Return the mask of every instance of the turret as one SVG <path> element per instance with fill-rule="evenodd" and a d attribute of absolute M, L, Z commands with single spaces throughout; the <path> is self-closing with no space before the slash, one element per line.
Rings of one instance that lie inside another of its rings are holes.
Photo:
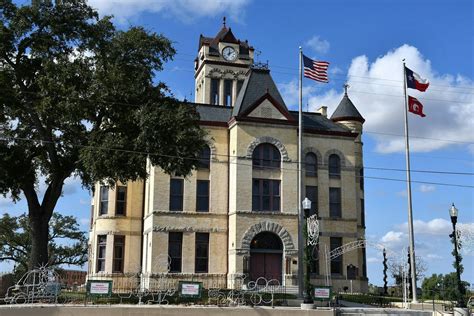
<path fill-rule="evenodd" d="M 344 85 L 345 91 L 343 98 L 334 112 L 331 117 L 332 121 L 343 125 L 350 129 L 354 132 L 361 134 L 362 132 L 362 127 L 365 120 L 359 112 L 348 96 L 347 91 L 348 85 Z"/>

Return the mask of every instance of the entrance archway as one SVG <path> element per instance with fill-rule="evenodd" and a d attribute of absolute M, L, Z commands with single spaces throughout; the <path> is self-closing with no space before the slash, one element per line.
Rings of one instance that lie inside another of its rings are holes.
<path fill-rule="evenodd" d="M 262 276 L 267 280 L 275 279 L 282 283 L 282 266 L 283 244 L 279 236 L 270 232 L 261 232 L 253 238 L 250 244 L 250 280 L 255 281 Z"/>

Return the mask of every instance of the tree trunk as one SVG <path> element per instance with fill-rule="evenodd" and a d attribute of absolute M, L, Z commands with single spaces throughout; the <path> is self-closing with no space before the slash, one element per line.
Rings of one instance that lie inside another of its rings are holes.
<path fill-rule="evenodd" d="M 48 246 L 49 224 L 49 217 L 39 216 L 33 216 L 29 216 L 30 236 L 32 243 L 30 258 L 28 268 L 31 270 L 47 264 L 48 262 Z M 33 213 L 42 213 L 41 211 Z"/>

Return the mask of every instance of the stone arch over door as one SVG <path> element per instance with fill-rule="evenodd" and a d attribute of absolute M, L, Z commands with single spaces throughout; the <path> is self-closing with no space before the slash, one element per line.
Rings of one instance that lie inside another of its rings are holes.
<path fill-rule="evenodd" d="M 253 140 L 249 145 L 247 149 L 247 151 L 246 158 L 251 159 L 252 159 L 253 152 L 255 148 L 259 145 L 263 143 L 269 143 L 277 147 L 280 152 L 282 160 L 282 161 L 286 162 L 290 162 L 292 160 L 290 160 L 286 149 L 284 145 L 279 140 L 269 136 L 265 136 L 261 137 L 258 137 Z"/>
<path fill-rule="evenodd" d="M 251 242 L 256 235 L 262 232 L 271 232 L 279 236 L 283 244 L 284 252 L 287 255 L 292 255 L 297 253 L 297 249 L 296 249 L 290 234 L 284 227 L 277 223 L 269 221 L 262 221 L 262 222 L 252 225 L 244 234 L 241 241 L 241 249 L 246 252 L 250 252 L 250 246 Z"/>

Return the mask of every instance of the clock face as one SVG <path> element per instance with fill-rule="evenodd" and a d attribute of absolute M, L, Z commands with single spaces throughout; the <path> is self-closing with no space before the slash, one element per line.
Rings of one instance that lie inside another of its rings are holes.
<path fill-rule="evenodd" d="M 225 60 L 232 61 L 236 59 L 237 57 L 237 53 L 233 47 L 229 46 L 226 46 L 222 51 L 222 55 Z"/>

